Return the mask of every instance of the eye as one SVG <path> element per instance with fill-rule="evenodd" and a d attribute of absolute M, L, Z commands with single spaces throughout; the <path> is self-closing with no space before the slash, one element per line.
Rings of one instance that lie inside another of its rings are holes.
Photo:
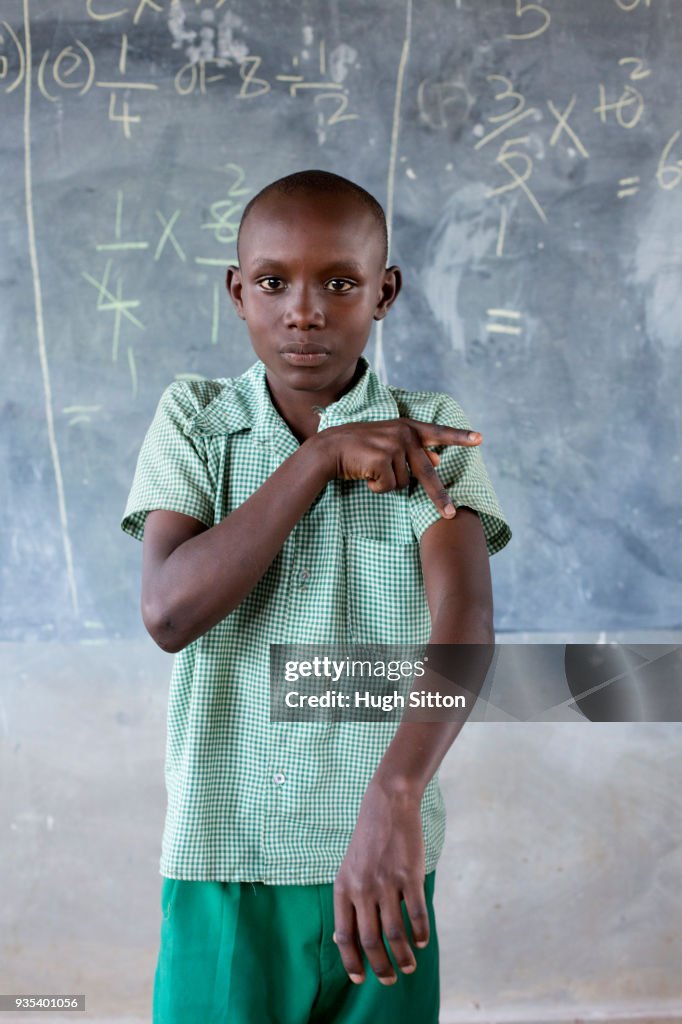
<path fill-rule="evenodd" d="M 328 285 L 332 291 L 338 294 L 343 294 L 351 290 L 354 286 L 354 282 L 343 279 L 334 278 L 327 282 Z"/>
<path fill-rule="evenodd" d="M 277 287 L 283 283 L 280 278 L 272 276 L 262 279 L 257 282 L 265 291 L 277 291 L 281 289 Z"/>

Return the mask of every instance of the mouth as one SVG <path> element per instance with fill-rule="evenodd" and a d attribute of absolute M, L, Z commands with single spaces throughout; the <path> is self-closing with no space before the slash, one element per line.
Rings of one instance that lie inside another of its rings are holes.
<path fill-rule="evenodd" d="M 282 357 L 288 362 L 294 365 L 305 366 L 314 366 L 323 363 L 329 356 L 329 352 L 319 346 L 311 345 L 305 347 L 291 344 L 284 347 L 281 351 Z"/>

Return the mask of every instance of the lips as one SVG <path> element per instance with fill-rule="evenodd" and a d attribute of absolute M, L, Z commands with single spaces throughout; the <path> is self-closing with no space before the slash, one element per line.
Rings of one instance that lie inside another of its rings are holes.
<path fill-rule="evenodd" d="M 308 345 L 288 344 L 281 349 L 281 353 L 290 353 L 298 355 L 319 354 L 328 354 L 327 350 L 320 346 L 314 345 Z"/>
<path fill-rule="evenodd" d="M 308 341 L 295 341 L 291 338 L 280 350 L 281 358 L 291 365 L 301 368 L 307 367 L 313 368 L 324 364 L 329 357 L 329 351 L 322 346 Z"/>
<path fill-rule="evenodd" d="M 290 344 L 281 350 L 281 358 L 291 365 L 299 367 L 316 367 L 324 364 L 329 357 L 329 352 L 319 346 L 302 346 Z"/>

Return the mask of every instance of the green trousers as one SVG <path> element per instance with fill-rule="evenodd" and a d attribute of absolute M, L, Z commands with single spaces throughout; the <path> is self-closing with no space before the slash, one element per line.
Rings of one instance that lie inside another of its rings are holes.
<path fill-rule="evenodd" d="M 398 980 L 388 987 L 379 983 L 364 955 L 366 978 L 359 986 L 349 980 L 334 941 L 333 884 L 273 886 L 246 882 L 188 881 L 163 878 L 161 901 L 163 919 L 153 998 L 153 1024 L 403 1024 L 439 1024 L 439 956 L 433 904 L 434 871 L 425 878 L 425 892 L 430 922 L 430 941 L 425 949 L 413 947 L 418 969 L 408 976 L 399 970 L 387 945 Z M 402 907 L 408 938 L 412 935 L 404 903 Z"/>

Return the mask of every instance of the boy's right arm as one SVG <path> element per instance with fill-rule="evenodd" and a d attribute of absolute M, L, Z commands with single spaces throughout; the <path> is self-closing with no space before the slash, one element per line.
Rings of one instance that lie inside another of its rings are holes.
<path fill-rule="evenodd" d="M 456 513 L 435 469 L 439 457 L 425 446 L 458 444 L 469 447 L 479 445 L 481 435 L 451 427 L 402 418 L 330 427 L 311 436 L 240 506 L 212 528 L 183 513 L 159 509 L 148 512 L 144 529 L 141 612 L 145 626 L 160 648 L 176 653 L 214 626 L 236 608 L 258 583 L 282 547 L 289 534 L 331 479 L 365 479 L 370 489 L 378 494 L 407 486 L 411 475 L 419 480 L 443 516 L 449 519 Z"/>

